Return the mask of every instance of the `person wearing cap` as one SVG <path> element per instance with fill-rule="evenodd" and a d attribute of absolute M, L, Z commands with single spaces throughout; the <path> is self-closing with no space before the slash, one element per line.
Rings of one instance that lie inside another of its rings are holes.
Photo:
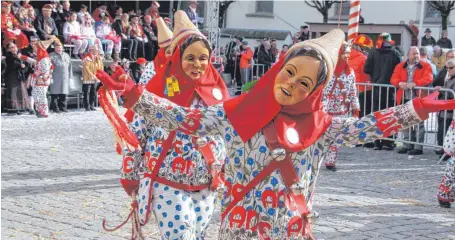
<path fill-rule="evenodd" d="M 36 18 L 35 22 L 35 26 L 38 35 L 41 40 L 48 40 L 53 38 L 54 37 L 59 35 L 59 32 L 57 28 L 56 24 L 54 20 L 51 16 L 53 7 L 51 4 L 47 4 L 43 6 L 42 10 L 42 14 Z"/>
<path fill-rule="evenodd" d="M 431 32 L 430 28 L 426 28 L 425 33 L 424 31 L 425 35 L 421 38 L 422 43 L 421 46 L 423 47 L 428 46 L 432 46 L 436 45 L 436 40 L 431 36 Z"/>
<path fill-rule="evenodd" d="M 94 111 L 96 110 L 94 106 L 96 98 L 95 86 L 98 81 L 96 75 L 96 71 L 104 69 L 103 59 L 99 54 L 98 45 L 89 45 L 89 53 L 85 55 L 82 59 L 82 82 L 83 100 L 86 111 Z"/>
<path fill-rule="evenodd" d="M 154 126 L 159 126 L 168 131 L 179 130 L 195 138 L 210 136 L 223 136 L 226 143 L 227 156 L 224 168 L 225 189 L 221 203 L 221 220 L 218 239 L 313 239 L 311 225 L 314 220 L 313 201 L 316 183 L 321 164 L 330 145 L 349 146 L 385 137 L 396 131 L 410 127 L 429 118 L 430 113 L 445 109 L 455 109 L 455 100 L 447 101 L 435 100 L 435 93 L 426 98 L 416 99 L 408 103 L 371 114 L 360 119 L 332 117 L 324 111 L 321 100 L 324 87 L 332 77 L 338 58 L 340 48 L 345 38 L 345 33 L 336 28 L 321 37 L 296 44 L 290 49 L 284 60 L 277 63 L 258 81 L 250 91 L 242 95 L 211 106 L 197 109 L 180 106 L 171 99 L 162 98 L 162 89 L 156 93 L 145 90 L 131 82 L 120 83 L 108 78 L 99 78 L 108 89 L 125 89 L 125 101 L 123 106 L 142 116 Z M 180 225 L 168 224 L 169 216 L 163 223 L 165 229 L 170 232 Z M 162 208 L 166 208 L 166 199 L 171 200 L 174 205 L 174 199 L 165 198 L 162 202 L 155 202 Z M 156 192 L 163 186 L 159 183 L 152 189 Z"/>
<path fill-rule="evenodd" d="M 54 113 L 67 112 L 67 98 L 66 98 L 69 93 L 69 88 L 73 73 L 72 62 L 70 57 L 67 53 L 63 51 L 63 46 L 59 41 L 54 44 L 54 49 L 55 51 L 50 54 L 51 61 L 54 67 L 52 74 L 53 84 L 52 82 L 49 88 L 49 92 L 51 96 L 51 101 L 50 108 Z"/>
<path fill-rule="evenodd" d="M 102 23 L 97 26 L 96 29 L 96 36 L 100 39 L 102 44 L 106 44 L 107 46 L 106 52 L 108 53 L 107 56 L 107 60 L 109 56 L 109 52 L 112 52 L 111 47 L 112 45 L 113 47 L 113 54 L 114 52 L 113 59 L 117 62 L 120 58 L 121 44 L 122 43 L 121 38 L 111 26 L 110 22 L 109 17 L 106 16 L 102 18 Z"/>
<path fill-rule="evenodd" d="M 72 12 L 69 20 L 65 22 L 65 23 L 63 27 L 63 35 L 66 43 L 69 44 L 74 44 L 72 55 L 72 57 L 76 59 L 80 59 L 85 52 L 87 48 L 88 44 L 88 40 L 86 36 L 83 36 L 81 31 L 81 27 L 78 21 L 77 20 L 77 12 Z"/>
<path fill-rule="evenodd" d="M 242 86 L 247 83 L 251 79 L 250 74 L 250 70 L 252 66 L 251 62 L 252 64 L 253 53 L 251 49 L 248 44 L 248 41 L 244 40 L 242 42 L 242 47 L 243 51 L 240 54 L 240 63 L 239 65 L 240 69 Z"/>
<path fill-rule="evenodd" d="M 135 15 L 130 15 L 130 32 L 129 34 L 131 39 L 137 40 L 136 41 L 137 47 L 137 52 L 140 53 L 136 55 L 139 57 L 145 57 L 145 45 L 148 41 L 148 39 L 144 32 L 144 31 L 141 24 L 139 24 L 139 16 Z"/>
<path fill-rule="evenodd" d="M 19 49 L 22 49 L 27 47 L 29 43 L 27 36 L 21 31 L 21 27 L 18 21 L 15 17 L 11 12 L 11 7 L 10 2 L 2 1 L 1 6 L 2 4 L 1 13 L 1 31 L 4 36 L 3 46 L 6 46 L 7 43 L 14 41 Z"/>
<path fill-rule="evenodd" d="M 147 43 L 145 43 L 145 57 L 147 61 L 153 61 L 156 55 L 158 50 L 157 33 L 157 29 L 156 24 L 153 24 L 151 15 L 145 15 L 142 27 L 147 39 Z"/>
<path fill-rule="evenodd" d="M 164 127 L 153 125 L 144 119 L 143 113 L 133 113 L 129 127 L 136 135 L 142 149 L 123 149 L 124 156 L 121 182 L 128 195 L 137 194 L 136 198 L 141 199 L 137 208 L 131 209 L 139 215 L 139 221 L 132 221 L 145 226 L 153 212 L 160 231 L 161 239 L 204 239 L 205 232 L 214 213 L 215 203 L 218 195 L 217 190 L 221 183 L 221 168 L 225 158 L 225 142 L 220 135 L 200 138 L 190 137 L 186 131 L 169 131 Z M 161 68 L 157 68 L 157 74 L 144 86 L 149 91 L 173 102 L 178 106 L 185 106 L 197 109 L 222 103 L 230 97 L 224 82 L 210 61 L 211 49 L 209 42 L 191 22 L 184 11 L 177 11 L 174 15 L 174 37 L 169 47 L 171 55 L 166 65 Z M 103 82 L 116 79 L 101 71 L 97 74 Z M 140 169 L 133 167 L 136 163 L 143 164 L 145 173 L 140 179 L 138 174 Z M 164 25 L 162 18 L 157 24 L 159 41 L 163 38 L 160 29 L 160 25 Z M 141 232 L 136 227 L 132 233 Z M 127 83 L 134 82 L 127 77 Z"/>
<path fill-rule="evenodd" d="M 350 64 L 351 45 L 345 42 L 344 42 L 340 49 L 338 59 L 332 78 L 325 87 L 323 91 L 322 102 L 323 100 L 324 110 L 333 117 L 342 118 L 347 118 L 351 117 L 359 118 L 360 108 L 359 98 L 357 96 L 357 89 L 355 83 L 355 73 Z M 325 167 L 329 170 L 336 171 L 336 163 L 338 158 L 339 144 L 333 143 L 328 149 L 325 159 Z"/>
<path fill-rule="evenodd" d="M 372 84 L 390 84 L 390 80 L 395 68 L 401 61 L 401 55 L 395 46 L 390 34 L 385 32 L 380 34 L 376 42 L 376 48 L 369 53 L 364 66 L 364 72 L 370 76 Z M 373 99 L 373 111 L 378 111 L 395 105 L 395 100 L 394 91 L 388 91 L 380 90 L 381 87 L 373 87 L 372 93 L 374 94 Z M 384 149 L 389 151 L 394 149 L 394 145 L 393 141 L 382 139 L 384 140 L 376 140 L 374 144 L 374 150 L 380 150 Z M 365 145 L 368 147 L 373 147 L 370 145 Z"/>

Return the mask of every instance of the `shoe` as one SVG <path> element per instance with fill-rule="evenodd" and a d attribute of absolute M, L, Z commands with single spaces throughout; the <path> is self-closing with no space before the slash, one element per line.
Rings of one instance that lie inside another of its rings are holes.
<path fill-rule="evenodd" d="M 28 111 L 30 115 L 35 115 L 35 111 L 32 109 Z"/>
<path fill-rule="evenodd" d="M 451 208 L 451 203 L 449 202 L 445 202 L 438 199 L 440 207 L 447 208 Z"/>
<path fill-rule="evenodd" d="M 413 149 L 409 151 L 408 154 L 409 155 L 423 155 L 423 150 L 419 149 Z"/>
<path fill-rule="evenodd" d="M 375 145 L 374 148 L 374 150 L 382 150 L 383 148 L 383 146 L 381 145 Z"/>
<path fill-rule="evenodd" d="M 19 111 L 15 114 L 19 115 L 22 115 L 22 112 Z"/>
<path fill-rule="evenodd" d="M 443 155 L 444 154 L 444 150 L 442 149 L 435 149 L 434 151 L 436 155 Z"/>
<path fill-rule="evenodd" d="M 336 166 L 332 165 L 334 166 L 330 165 L 326 165 L 326 169 L 330 170 L 334 172 L 338 170 L 337 169 Z"/>
<path fill-rule="evenodd" d="M 90 111 L 90 107 L 86 106 L 88 107 L 85 107 L 86 112 L 87 111 Z"/>
<path fill-rule="evenodd" d="M 390 151 L 394 150 L 394 146 L 392 145 L 386 145 L 388 144 L 382 146 L 382 148 L 383 150 Z"/>
<path fill-rule="evenodd" d="M 406 154 L 411 150 L 406 148 L 405 148 L 401 148 L 396 152 L 399 154 Z"/>
<path fill-rule="evenodd" d="M 105 60 L 111 61 L 112 60 L 113 60 L 111 56 L 112 55 L 106 55 Z"/>
<path fill-rule="evenodd" d="M 60 109 L 61 112 L 68 113 L 68 110 L 66 109 Z"/>
<path fill-rule="evenodd" d="M 80 59 L 79 55 L 75 54 L 71 54 L 73 55 L 71 57 L 75 59 Z"/>
<path fill-rule="evenodd" d="M 57 109 L 54 109 L 53 112 L 56 113 L 61 113 L 61 111 Z"/>
<path fill-rule="evenodd" d="M 374 143 L 367 143 L 363 145 L 363 147 L 368 148 L 374 148 Z"/>
<path fill-rule="evenodd" d="M 96 109 L 95 108 L 91 106 L 90 109 L 92 111 L 96 111 Z"/>

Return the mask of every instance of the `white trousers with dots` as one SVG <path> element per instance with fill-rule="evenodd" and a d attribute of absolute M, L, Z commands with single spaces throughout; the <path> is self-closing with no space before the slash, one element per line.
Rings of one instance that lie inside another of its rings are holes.
<path fill-rule="evenodd" d="M 183 191 L 160 183 L 153 183 L 152 198 L 152 205 L 148 200 L 150 189 L 149 178 L 143 178 L 141 182 L 138 194 L 139 214 L 141 222 L 144 223 L 146 219 L 146 209 L 151 206 L 161 233 L 161 239 L 195 240 L 200 240 L 204 239 L 205 232 L 204 231 L 207 227 L 213 214 L 216 200 L 216 193 L 206 189 L 196 192 Z"/>

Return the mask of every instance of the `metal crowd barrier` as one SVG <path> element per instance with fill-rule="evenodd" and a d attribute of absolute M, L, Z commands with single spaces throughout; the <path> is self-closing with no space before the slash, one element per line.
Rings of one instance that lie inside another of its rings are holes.
<path fill-rule="evenodd" d="M 447 111 L 443 111 L 436 113 L 432 113 L 429 118 L 422 123 L 413 126 L 403 130 L 399 133 L 384 139 L 411 145 L 419 145 L 437 148 L 442 148 L 442 144 L 438 144 L 437 137 L 439 124 L 443 124 L 439 130 L 444 138 L 451 119 L 448 116 Z M 369 113 L 387 108 L 393 107 L 397 105 L 396 97 L 399 89 L 392 85 L 365 83 L 356 83 L 357 87 L 363 86 L 366 88 L 372 88 L 368 91 L 365 91 L 361 93 L 358 92 L 361 110 L 365 115 Z M 411 90 L 407 90 L 407 93 L 403 93 L 400 105 L 406 103 L 406 99 L 413 99 L 417 97 L 423 97 L 428 95 L 435 91 L 435 88 L 431 87 L 415 87 Z M 455 99 L 455 91 L 444 88 L 439 88 L 440 99 Z"/>

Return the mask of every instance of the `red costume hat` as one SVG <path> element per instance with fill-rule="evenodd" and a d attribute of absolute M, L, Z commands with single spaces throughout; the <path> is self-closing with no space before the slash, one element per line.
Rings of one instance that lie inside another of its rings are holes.
<path fill-rule="evenodd" d="M 246 142 L 252 138 L 255 134 L 265 127 L 274 127 L 276 131 L 276 136 L 271 136 L 276 139 L 280 146 L 291 152 L 300 151 L 310 146 L 322 136 L 329 126 L 331 122 L 331 118 L 327 113 L 323 111 L 321 102 L 323 89 L 326 83 L 331 79 L 335 64 L 337 62 L 339 50 L 345 36 L 343 31 L 336 29 L 317 39 L 308 40 L 294 45 L 288 52 L 288 54 L 299 48 L 309 48 L 314 49 L 320 52 L 324 60 L 328 70 L 325 82 L 316 88 L 306 99 L 292 106 L 281 106 L 275 99 L 273 90 L 275 78 L 280 71 L 285 61 L 281 60 L 268 71 L 248 93 L 224 102 L 224 107 L 227 117 L 243 141 Z M 292 128 L 298 135 L 298 141 L 294 142 L 290 142 L 287 137 Z"/>
<path fill-rule="evenodd" d="M 138 58 L 136 61 L 137 64 L 146 64 L 147 62 L 148 61 L 144 58 Z"/>
<path fill-rule="evenodd" d="M 353 44 L 360 45 L 358 46 L 364 47 L 373 48 L 373 41 L 369 36 L 362 34 L 360 34 L 354 39 Z"/>
<path fill-rule="evenodd" d="M 184 11 L 178 11 L 174 14 L 175 18 L 176 26 L 173 33 L 181 33 L 178 39 L 174 39 L 171 44 L 175 50 L 169 62 L 166 62 L 165 67 L 157 70 L 157 74 L 146 84 L 146 89 L 162 98 L 166 98 L 182 106 L 187 106 L 195 93 L 203 100 L 206 105 L 210 106 L 224 101 L 230 98 L 229 93 L 222 79 L 212 64 L 209 64 L 204 75 L 196 81 L 188 77 L 183 71 L 181 64 L 181 52 L 180 45 L 188 38 L 195 35 L 201 36 L 200 32 L 191 22 Z M 175 96 L 170 97 L 164 94 L 167 78 L 174 77 L 177 79 L 180 90 Z"/>

